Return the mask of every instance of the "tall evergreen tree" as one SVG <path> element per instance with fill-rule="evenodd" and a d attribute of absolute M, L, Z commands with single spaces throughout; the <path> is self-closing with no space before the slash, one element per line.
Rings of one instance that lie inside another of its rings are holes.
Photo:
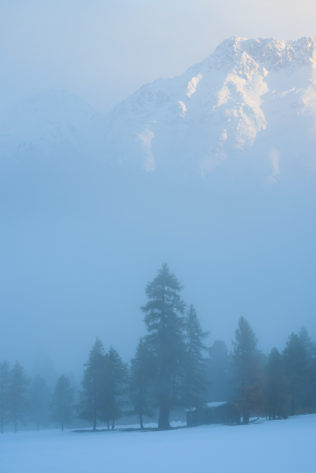
<path fill-rule="evenodd" d="M 146 293 L 148 300 L 147 304 L 142 308 L 145 314 L 145 321 L 148 333 L 147 338 L 148 345 L 155 358 L 156 368 L 155 391 L 159 409 L 159 414 L 158 427 L 161 429 L 169 429 L 169 414 L 173 403 L 178 395 L 179 379 L 182 374 L 185 352 L 184 329 L 184 322 L 183 315 L 185 306 L 180 294 L 181 290 L 181 286 L 175 275 L 171 273 L 168 266 L 165 263 L 158 272 L 157 276 L 146 286 Z"/>
<path fill-rule="evenodd" d="M 248 424 L 250 415 L 257 414 L 262 410 L 263 404 L 263 369 L 260 355 L 257 349 L 257 341 L 253 331 L 245 317 L 240 317 L 235 336 L 233 355 L 233 365 L 235 386 L 236 388 L 235 399 L 240 411 L 243 424 Z"/>
<path fill-rule="evenodd" d="M 65 425 L 70 423 L 73 417 L 74 403 L 74 391 L 71 385 L 70 381 L 65 375 L 61 375 L 58 379 L 55 388 L 52 399 L 52 412 L 53 418 L 60 426 L 63 432 Z"/>
<path fill-rule="evenodd" d="M 309 412 L 313 411 L 316 407 L 316 387 L 315 380 L 316 371 L 315 373 L 316 363 L 316 346 L 310 337 L 306 329 L 302 327 L 299 334 L 300 341 L 304 349 L 306 356 L 306 374 L 304 386 L 303 405 L 304 410 Z"/>
<path fill-rule="evenodd" d="M 47 425 L 49 421 L 50 407 L 50 400 L 51 394 L 46 382 L 41 376 L 36 376 L 31 382 L 29 389 L 28 396 L 29 409 L 31 420 L 35 425 L 37 429 L 43 428 Z"/>
<path fill-rule="evenodd" d="M 79 411 L 79 417 L 92 422 L 92 427 L 95 432 L 97 426 L 97 422 L 101 417 L 103 405 L 103 400 L 102 398 L 104 390 L 104 349 L 101 341 L 97 338 L 90 352 L 88 361 L 86 362 L 82 383 L 82 390 L 80 394 Z"/>
<path fill-rule="evenodd" d="M 9 419 L 12 423 L 15 431 L 17 432 L 18 424 L 23 421 L 25 414 L 27 406 L 27 402 L 26 395 L 27 391 L 28 381 L 23 368 L 19 363 L 16 363 L 12 369 L 10 373 L 9 380 L 8 399 L 9 399 L 8 405 Z"/>
<path fill-rule="evenodd" d="M 106 421 L 108 428 L 110 427 L 114 429 L 116 420 L 121 416 L 121 408 L 123 401 L 124 391 L 127 384 L 127 369 L 116 350 L 112 346 L 104 357 L 101 407 L 101 411 L 100 415 L 101 419 Z"/>
<path fill-rule="evenodd" d="M 271 352 L 269 356 L 266 368 L 266 403 L 267 413 L 270 419 L 285 418 L 288 414 L 288 396 L 286 375 L 285 374 L 284 361 L 282 356 L 275 347 Z"/>
<path fill-rule="evenodd" d="M 226 344 L 221 340 L 216 340 L 208 350 L 208 357 L 205 365 L 207 380 L 207 397 L 209 401 L 229 401 L 232 397 L 232 384 L 231 361 Z"/>
<path fill-rule="evenodd" d="M 204 338 L 208 335 L 202 329 L 194 307 L 191 305 L 188 310 L 185 319 L 184 327 L 185 331 L 185 353 L 183 393 L 183 398 L 184 402 L 187 407 L 196 407 L 202 404 L 206 399 L 206 382 L 205 361 L 203 354 L 206 349 L 203 342 Z"/>
<path fill-rule="evenodd" d="M 5 424 L 8 420 L 9 414 L 9 387 L 10 373 L 9 364 L 5 361 L 0 364 L 0 432 L 3 433 Z"/>
<path fill-rule="evenodd" d="M 294 415 L 300 412 L 305 412 L 311 409 L 314 402 L 312 394 L 314 388 L 313 377 L 313 345 L 305 329 L 302 329 L 298 334 L 292 333 L 289 337 L 283 353 L 284 357 L 286 373 L 288 380 L 291 409 L 291 414 Z"/>
<path fill-rule="evenodd" d="M 134 408 L 134 412 L 139 416 L 140 429 L 144 429 L 143 420 L 143 415 L 151 415 L 151 407 L 153 400 L 153 383 L 155 375 L 155 360 L 152 353 L 148 347 L 146 340 L 140 338 L 135 355 L 131 362 L 130 377 L 130 398 Z"/>

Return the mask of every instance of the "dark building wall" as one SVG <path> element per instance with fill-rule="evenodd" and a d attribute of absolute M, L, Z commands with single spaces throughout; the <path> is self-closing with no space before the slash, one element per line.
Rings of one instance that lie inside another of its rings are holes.
<path fill-rule="evenodd" d="M 239 413 L 235 406 L 230 403 L 226 403 L 216 407 L 201 407 L 191 411 L 187 411 L 187 426 L 194 426 L 208 424 L 240 424 L 240 418 Z"/>

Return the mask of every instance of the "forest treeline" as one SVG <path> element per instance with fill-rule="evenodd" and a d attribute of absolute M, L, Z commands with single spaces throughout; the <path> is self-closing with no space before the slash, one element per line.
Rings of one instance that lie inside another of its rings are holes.
<path fill-rule="evenodd" d="M 205 342 L 207 334 L 202 328 L 194 307 L 185 305 L 181 293 L 183 287 L 165 263 L 146 288 L 146 303 L 142 308 L 147 333 L 139 341 L 133 358 L 128 364 L 124 363 L 116 350 L 111 346 L 106 352 L 100 339 L 96 339 L 85 364 L 80 389 L 75 389 L 68 377 L 61 374 L 52 390 L 43 377 L 28 378 L 20 363 L 11 366 L 5 361 L 0 364 L 0 429 L 2 433 L 7 427 L 16 430 L 21 426 L 44 428 L 58 424 L 62 430 L 65 426 L 71 426 L 80 419 L 94 430 L 105 427 L 113 429 L 117 420 L 123 415 L 137 415 L 140 427 L 144 428 L 144 416 L 153 417 L 159 429 L 168 429 L 170 425 L 170 412 L 176 408 L 189 409 L 202 407 L 211 401 L 230 401 L 237 413 L 236 422 L 247 424 L 252 417 L 265 416 L 271 419 L 285 418 L 290 415 L 316 411 L 316 347 L 305 329 L 289 335 L 285 348 L 281 351 L 275 348 L 267 355 L 259 351 L 256 337 L 248 321 L 243 316 L 239 320 L 230 352 L 223 341 L 215 341 L 209 348 Z"/>

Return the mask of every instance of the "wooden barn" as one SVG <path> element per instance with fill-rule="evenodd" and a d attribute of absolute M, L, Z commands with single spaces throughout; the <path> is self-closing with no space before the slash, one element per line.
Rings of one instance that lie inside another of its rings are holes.
<path fill-rule="evenodd" d="M 224 401 L 222 402 L 207 402 L 204 406 L 190 409 L 187 409 L 186 414 L 187 426 L 195 426 L 209 424 L 240 424 L 240 418 L 239 413 L 235 406 L 228 402 Z"/>

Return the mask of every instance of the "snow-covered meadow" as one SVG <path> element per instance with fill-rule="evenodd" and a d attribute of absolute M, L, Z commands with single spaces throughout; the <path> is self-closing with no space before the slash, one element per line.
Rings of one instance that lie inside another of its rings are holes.
<path fill-rule="evenodd" d="M 115 473 L 188 473 L 202 473 L 206 472 L 227 473 L 314 473 L 316 469 L 316 451 L 315 447 L 316 415 L 296 416 L 285 421 L 270 421 L 244 426 L 206 426 L 162 432 L 114 432 L 80 433 L 68 431 L 62 432 L 56 431 L 7 433 L 0 436 L 0 473 L 92 473 L 100 471 Z"/>

